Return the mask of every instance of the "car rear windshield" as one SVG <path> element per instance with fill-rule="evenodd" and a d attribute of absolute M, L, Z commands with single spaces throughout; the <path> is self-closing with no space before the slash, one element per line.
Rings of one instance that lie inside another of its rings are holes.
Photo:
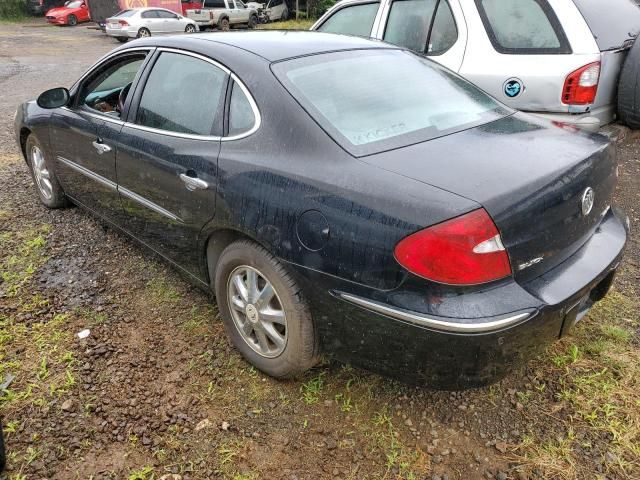
<path fill-rule="evenodd" d="M 636 36 L 640 31 L 640 8 L 635 0 L 608 0 L 604 2 L 600 0 L 573 0 L 589 26 L 601 51 L 605 51 L 619 48 L 625 45 L 625 42 Z"/>
<path fill-rule="evenodd" d="M 345 149 L 355 156 L 372 154 L 417 143 L 493 121 L 512 112 L 466 81 L 429 60 L 403 50 L 375 49 L 320 54 L 276 63 L 272 67 L 275 74 L 302 106 Z"/>
<path fill-rule="evenodd" d="M 135 10 L 124 10 L 119 12 L 113 17 L 129 17 L 133 16 L 136 12 Z"/>

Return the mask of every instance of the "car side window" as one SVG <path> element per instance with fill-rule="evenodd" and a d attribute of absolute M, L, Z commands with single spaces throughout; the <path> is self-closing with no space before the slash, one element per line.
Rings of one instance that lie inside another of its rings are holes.
<path fill-rule="evenodd" d="M 317 30 L 322 32 L 344 34 L 365 37 L 370 37 L 374 21 L 380 4 L 376 2 L 374 3 L 359 4 L 345 7 L 338 10 L 331 16 L 324 21 Z"/>
<path fill-rule="evenodd" d="M 141 18 L 147 19 L 158 18 L 155 10 L 148 10 L 150 11 L 145 11 L 141 13 Z"/>
<path fill-rule="evenodd" d="M 86 107 L 97 112 L 119 117 L 121 113 L 119 103 L 120 99 L 124 103 L 129 92 L 130 87 L 142 65 L 147 54 L 128 55 L 124 58 L 111 62 L 98 70 L 96 74 L 88 79 L 81 87 L 78 99 L 77 106 Z M 124 90 L 124 98 L 122 96 Z"/>
<path fill-rule="evenodd" d="M 166 11 L 162 10 L 157 10 L 157 12 L 158 18 L 165 19 L 176 19 L 177 17 L 177 15 L 171 12 Z"/>
<path fill-rule="evenodd" d="M 571 49 L 563 30 L 552 8 L 546 0 L 511 0 L 507 2 L 500 0 L 476 0 L 478 9 L 488 35 L 495 49 L 501 53 L 527 54 L 546 53 L 571 53 Z"/>
<path fill-rule="evenodd" d="M 162 52 L 155 63 L 144 88 L 137 114 L 136 123 L 142 126 L 178 133 L 206 136 L 212 135 L 215 120 L 221 112 L 227 81 L 227 74 L 220 68 L 204 60 L 187 55 L 170 52 Z"/>
<path fill-rule="evenodd" d="M 236 136 L 248 131 L 255 125 L 256 119 L 253 109 L 249 100 L 240 86 L 236 83 L 234 83 L 232 89 L 231 97 L 229 107 L 229 127 L 228 136 Z"/>
<path fill-rule="evenodd" d="M 404 47 L 416 52 L 434 56 L 445 53 L 457 41 L 458 32 L 452 11 L 447 0 L 396 0 L 392 3 L 383 39 L 387 42 Z"/>

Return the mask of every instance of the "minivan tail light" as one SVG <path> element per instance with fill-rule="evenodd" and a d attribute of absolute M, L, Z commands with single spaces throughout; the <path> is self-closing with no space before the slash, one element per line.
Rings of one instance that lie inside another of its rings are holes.
<path fill-rule="evenodd" d="M 581 105 L 590 104 L 595 101 L 599 80 L 601 66 L 599 62 L 594 62 L 574 71 L 567 76 L 563 87 L 562 102 L 568 105 Z"/>
<path fill-rule="evenodd" d="M 485 210 L 481 208 L 461 216 L 419 231 L 406 237 L 397 244 L 394 252 L 396 260 L 405 268 L 414 274 L 435 282 L 454 285 L 474 285 L 494 281 L 511 275 L 510 263 L 499 232 L 493 221 Z"/>

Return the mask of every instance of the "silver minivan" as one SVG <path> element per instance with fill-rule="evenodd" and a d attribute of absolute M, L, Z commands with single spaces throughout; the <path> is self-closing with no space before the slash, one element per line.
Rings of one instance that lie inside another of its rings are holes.
<path fill-rule="evenodd" d="M 615 119 L 618 78 L 627 53 L 640 29 L 640 9 L 633 0 L 343 0 L 330 9 L 312 26 L 313 30 L 370 37 L 408 48 L 429 57 L 461 75 L 513 108 L 540 114 L 549 118 L 593 130 Z"/>

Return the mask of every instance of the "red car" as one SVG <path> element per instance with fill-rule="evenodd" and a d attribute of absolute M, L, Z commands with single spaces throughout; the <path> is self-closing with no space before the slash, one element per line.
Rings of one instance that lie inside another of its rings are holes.
<path fill-rule="evenodd" d="M 91 21 L 89 10 L 84 0 L 74 0 L 66 3 L 64 6 L 51 9 L 45 14 L 48 23 L 59 25 L 66 25 L 73 26 L 83 22 Z"/>

